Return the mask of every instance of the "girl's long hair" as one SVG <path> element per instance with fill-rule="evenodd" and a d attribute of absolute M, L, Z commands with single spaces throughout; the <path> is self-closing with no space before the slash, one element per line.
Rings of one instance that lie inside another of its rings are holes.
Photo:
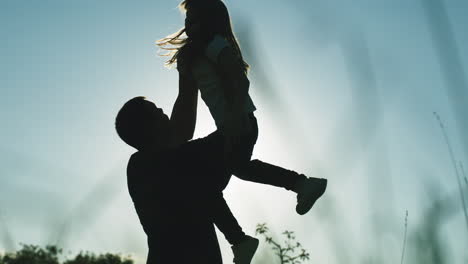
<path fill-rule="evenodd" d="M 247 73 L 250 66 L 244 61 L 239 44 L 233 32 L 230 18 L 226 5 L 220 0 L 185 0 L 178 5 L 181 12 L 186 12 L 191 9 L 197 10 L 200 14 L 201 32 L 201 36 L 199 41 L 195 41 L 185 34 L 187 29 L 183 28 L 172 34 L 164 38 L 157 41 L 156 44 L 164 50 L 169 52 L 162 55 L 172 57 L 166 62 L 166 66 L 170 67 L 183 57 L 184 62 L 191 63 L 195 57 L 201 55 L 205 47 L 213 38 L 217 34 L 223 36 L 230 44 L 234 49 L 239 59 L 243 63 L 244 72 Z"/>

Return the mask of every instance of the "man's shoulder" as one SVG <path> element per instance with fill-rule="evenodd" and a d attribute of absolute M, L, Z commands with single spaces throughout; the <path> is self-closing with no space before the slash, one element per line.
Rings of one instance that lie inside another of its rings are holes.
<path fill-rule="evenodd" d="M 137 151 L 131 155 L 128 161 L 127 168 L 127 177 L 133 177 L 147 173 L 149 168 L 148 165 L 150 164 L 151 156 L 150 154 L 142 151 Z M 155 164 L 157 161 L 157 159 L 154 159 Z"/>
<path fill-rule="evenodd" d="M 132 154 L 129 159 L 127 166 L 127 183 L 130 193 L 141 195 L 141 191 L 153 184 L 160 174 L 164 174 L 164 162 L 161 162 L 158 156 L 153 155 L 149 152 L 139 151 Z"/>
<path fill-rule="evenodd" d="M 137 151 L 130 156 L 127 166 L 127 175 L 129 176 L 137 174 L 142 174 L 153 173 L 159 169 L 163 170 L 166 165 L 170 163 L 171 155 L 170 151 Z"/>

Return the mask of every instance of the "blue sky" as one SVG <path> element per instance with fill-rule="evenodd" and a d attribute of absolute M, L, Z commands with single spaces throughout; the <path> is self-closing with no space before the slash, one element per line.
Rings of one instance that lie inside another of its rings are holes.
<path fill-rule="evenodd" d="M 312 262 L 337 263 L 349 253 L 348 262 L 355 263 L 370 255 L 385 256 L 388 261 L 397 262 L 400 257 L 405 211 L 409 211 L 409 234 L 417 234 L 425 219 L 425 211 L 438 196 L 455 196 L 456 212 L 439 227 L 452 263 L 460 263 L 468 257 L 463 249 L 468 243 L 468 236 L 460 203 L 455 175 L 441 131 L 432 113 L 436 111 L 443 119 L 457 159 L 468 167 L 452 106 L 421 1 L 387 0 L 285 1 L 231 1 L 226 2 L 247 61 L 251 64 L 251 95 L 258 109 L 260 135 L 253 156 L 313 176 L 329 178 L 330 184 L 326 196 L 309 215 L 300 217 L 294 214 L 295 196 L 282 190 L 233 179 L 226 191 L 227 200 L 247 232 L 253 233 L 256 223 L 266 222 L 278 233 L 286 229 L 297 231 L 299 239 L 312 254 Z M 177 93 L 177 71 L 163 68 L 164 58 L 158 57 L 154 41 L 182 27 L 184 16 L 177 11 L 177 1 L 46 1 L 2 0 L 0 4 L 0 88 L 0 117 L 2 122 L 0 150 L 0 215 L 2 219 L 0 249 L 11 249 L 6 237 L 11 236 L 14 242 L 43 244 L 56 241 L 59 236 L 66 249 L 131 253 L 139 260 L 146 256 L 145 239 L 126 189 L 125 166 L 132 149 L 119 140 L 113 126 L 115 114 L 126 100 L 137 95 L 146 95 L 169 113 Z M 468 4 L 461 0 L 445 0 L 445 4 L 466 76 L 468 33 L 466 29 Z M 196 137 L 204 136 L 215 128 L 205 105 L 200 102 Z M 220 236 L 225 262 L 230 259 L 230 248 Z M 409 257 L 416 247 L 410 238 L 408 245 Z M 64 222 L 67 231 L 59 233 Z"/>

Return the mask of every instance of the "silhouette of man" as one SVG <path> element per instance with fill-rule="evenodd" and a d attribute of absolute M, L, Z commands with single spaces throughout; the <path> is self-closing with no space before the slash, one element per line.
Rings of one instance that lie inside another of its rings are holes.
<path fill-rule="evenodd" d="M 143 228 L 147 235 L 149 248 L 147 264 L 182 263 L 196 263 L 217 264 L 222 262 L 219 246 L 213 224 L 213 212 L 231 213 L 222 196 L 222 191 L 228 182 L 230 177 L 223 166 L 223 150 L 219 148 L 219 144 L 214 144 L 212 136 L 187 142 L 193 135 L 193 131 L 187 134 L 187 121 L 190 125 L 190 116 L 187 116 L 187 109 L 180 109 L 191 104 L 178 104 L 177 100 L 170 119 L 153 103 L 142 97 L 136 97 L 127 102 L 118 113 L 116 120 L 116 129 L 120 137 L 128 144 L 139 150 L 130 157 L 127 169 L 128 189 Z M 204 177 L 196 177 L 192 175 L 201 175 Z M 224 205 L 226 209 L 218 209 Z"/>

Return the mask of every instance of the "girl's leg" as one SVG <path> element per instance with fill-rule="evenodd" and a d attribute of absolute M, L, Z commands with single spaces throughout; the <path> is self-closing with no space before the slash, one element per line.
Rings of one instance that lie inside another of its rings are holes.
<path fill-rule="evenodd" d="M 232 213 L 224 198 L 222 193 L 219 193 L 214 199 L 213 221 L 218 228 L 223 234 L 228 242 L 233 245 L 240 243 L 246 236 L 241 227 Z"/>
<path fill-rule="evenodd" d="M 230 210 L 221 192 L 214 200 L 215 207 L 213 211 L 212 209 L 214 219 L 212 220 L 218 228 L 224 235 L 226 239 L 232 246 L 231 246 L 234 256 L 234 263 L 250 263 L 257 249 L 259 244 L 259 240 L 255 238 L 249 236 L 245 234 Z"/>
<path fill-rule="evenodd" d="M 250 160 L 254 146 L 258 136 L 258 129 L 256 119 L 252 113 L 250 117 L 253 125 L 253 133 L 245 136 L 241 139 L 241 144 L 237 146 L 233 153 L 233 158 L 227 162 L 231 165 L 230 171 L 239 178 L 244 180 L 281 187 L 293 191 L 297 193 L 297 199 L 296 212 L 301 215 L 307 213 L 318 199 L 322 196 L 325 191 L 327 184 L 327 179 L 309 178 L 302 174 L 277 166 L 257 160 Z"/>
<path fill-rule="evenodd" d="M 196 183 L 201 185 L 204 190 L 200 190 L 209 194 L 208 201 L 210 203 L 213 221 L 218 228 L 223 234 L 228 242 L 232 245 L 237 244 L 244 239 L 246 235 L 232 213 L 223 196 L 222 192 L 228 183 L 231 175 L 225 168 L 223 156 L 223 148 L 224 138 L 219 131 L 215 131 L 206 137 L 192 141 L 188 144 L 192 144 L 194 150 L 186 155 L 197 158 L 192 162 L 196 163 L 193 167 L 198 167 L 202 168 L 200 178 L 199 176 Z"/>
<path fill-rule="evenodd" d="M 253 149 L 258 137 L 258 126 L 257 121 L 253 113 L 249 115 L 253 131 L 249 135 L 244 135 L 241 139 L 241 143 L 235 147 L 232 157 L 227 163 L 231 166 L 230 170 L 234 175 L 243 180 L 265 184 L 271 185 L 284 188 L 288 190 L 294 190 L 298 182 L 306 179 L 305 176 L 294 171 L 290 170 L 258 160 L 251 160 Z"/>
<path fill-rule="evenodd" d="M 244 232 L 229 208 L 223 196 L 222 191 L 226 186 L 229 181 L 231 174 L 226 170 L 223 157 L 223 151 L 224 137 L 217 131 L 204 138 L 194 140 L 188 143 L 190 146 L 186 152 L 180 154 L 190 157 L 186 159 L 193 163 L 189 168 L 197 168 L 197 174 L 203 177 L 198 177 L 195 184 L 201 187 L 198 191 L 205 195 L 205 203 L 210 211 L 213 222 L 223 234 L 227 240 L 232 246 L 234 257 L 236 263 L 250 263 L 259 243 L 258 239 L 248 236 Z"/>
<path fill-rule="evenodd" d="M 259 183 L 271 185 L 284 188 L 291 191 L 296 191 L 296 185 L 301 181 L 306 180 L 307 177 L 294 171 L 285 169 L 284 168 L 255 159 L 250 161 L 246 164 L 238 169 L 234 170 L 234 175 L 243 180 Z"/>
<path fill-rule="evenodd" d="M 199 153 L 190 153 L 189 156 L 197 156 L 196 160 L 200 166 L 205 167 L 210 169 L 209 173 L 202 178 L 208 182 L 219 186 L 219 190 L 223 190 L 227 184 L 232 173 L 239 178 L 248 181 L 271 185 L 294 191 L 294 186 L 300 181 L 306 179 L 306 177 L 294 171 L 285 169 L 259 160 L 251 160 L 252 153 L 258 136 L 258 127 L 256 117 L 251 112 L 250 117 L 252 128 L 252 132 L 241 137 L 241 144 L 234 146 L 232 156 L 228 160 L 224 160 L 224 136 L 221 131 L 217 131 L 203 138 L 192 141 L 188 144 L 197 144 L 202 151 Z"/>

